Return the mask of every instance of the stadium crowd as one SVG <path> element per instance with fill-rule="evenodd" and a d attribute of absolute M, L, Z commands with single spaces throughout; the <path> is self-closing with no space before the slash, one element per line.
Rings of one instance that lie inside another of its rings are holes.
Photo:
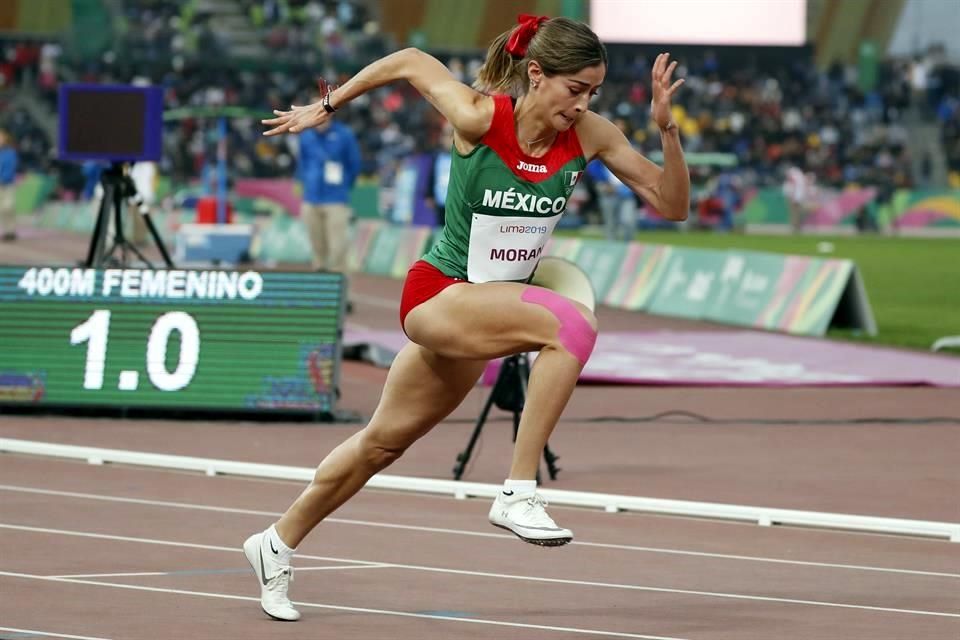
<path fill-rule="evenodd" d="M 66 81 L 158 83 L 164 85 L 167 108 L 236 106 L 247 111 L 229 120 L 228 157 L 233 176 L 292 176 L 296 154 L 291 137 L 263 138 L 258 118 L 275 108 L 310 99 L 318 76 L 341 81 L 361 66 L 393 48 L 363 7 L 341 0 L 312 0 L 294 7 L 281 0 L 244 0 L 237 4 L 245 39 L 254 34 L 255 55 L 236 60 L 229 55 L 237 41 L 218 27 L 217 17 L 197 11 L 195 4 L 160 0 L 146 4 L 129 2 L 113 16 L 112 46 L 92 59 L 78 59 L 65 43 L 1 40 L 0 82 L 7 88 L 31 87 L 53 118 L 57 84 Z M 960 69 L 931 53 L 909 60 L 889 60 L 881 63 L 875 86 L 863 89 L 855 66 L 834 65 L 824 71 L 817 68 L 806 50 L 772 64 L 760 55 L 732 58 L 703 48 L 682 56 L 677 75 L 688 79 L 675 104 L 687 151 L 735 154 L 739 186 L 778 185 L 791 165 L 813 173 L 819 183 L 835 187 L 855 183 L 888 187 L 923 186 L 925 171 L 911 170 L 910 122 L 937 122 L 953 184 L 960 187 Z M 411 153 L 432 151 L 439 141 L 442 123 L 412 89 L 399 83 L 367 94 L 337 115 L 357 133 L 362 151 L 362 173 L 388 180 L 400 159 Z M 660 148 L 648 119 L 650 58 L 634 49 L 621 46 L 610 48 L 614 63 L 593 108 L 615 119 L 640 149 L 650 152 Z M 196 177 L 214 156 L 217 136 L 212 118 L 188 117 L 166 123 L 165 156 L 160 170 L 178 182 Z M 1 122 L 18 146 L 23 170 L 48 170 L 55 165 L 49 126 L 26 104 L 6 110 Z M 479 51 L 472 57 L 438 55 L 458 77 L 469 83 L 481 61 Z M 10 102 L 10 91 L 3 91 L 3 101 Z"/>

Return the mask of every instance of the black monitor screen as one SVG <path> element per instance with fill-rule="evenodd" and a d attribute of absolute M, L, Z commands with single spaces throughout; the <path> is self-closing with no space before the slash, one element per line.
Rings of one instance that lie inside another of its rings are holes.
<path fill-rule="evenodd" d="M 144 153 L 144 123 L 146 115 L 147 101 L 145 93 L 141 91 L 79 92 L 70 93 L 68 99 L 66 148 L 76 154 L 97 154 L 138 155 Z"/>

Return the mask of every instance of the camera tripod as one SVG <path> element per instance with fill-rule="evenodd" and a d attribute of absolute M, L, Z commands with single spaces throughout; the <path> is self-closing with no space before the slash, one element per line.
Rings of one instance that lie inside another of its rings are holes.
<path fill-rule="evenodd" d="M 132 179 L 125 171 L 125 163 L 114 162 L 102 173 L 101 180 L 103 193 L 85 264 L 89 268 L 99 268 L 109 264 L 124 267 L 128 266 L 131 252 L 151 269 L 153 265 L 133 243 L 127 240 L 123 230 L 123 207 L 128 200 L 138 208 L 138 214 L 142 216 L 149 232 L 160 252 L 166 266 L 171 269 L 175 266 L 149 214 L 149 208 L 140 196 Z M 106 250 L 111 212 L 114 217 L 114 234 L 113 243 Z M 119 258 L 114 256 L 119 250 Z"/>
<path fill-rule="evenodd" d="M 453 469 L 454 479 L 460 480 L 464 472 L 491 408 L 495 404 L 502 410 L 511 411 L 513 415 L 513 441 L 516 441 L 522 411 L 524 407 L 530 370 L 529 358 L 525 352 L 507 357 L 503 362 L 490 394 L 480 414 L 475 428 L 465 449 L 458 455 Z M 550 479 L 555 480 L 560 469 L 555 465 L 560 456 L 555 455 L 546 444 L 543 451 L 544 458 Z M 540 483 L 540 473 L 538 469 L 536 480 Z"/>

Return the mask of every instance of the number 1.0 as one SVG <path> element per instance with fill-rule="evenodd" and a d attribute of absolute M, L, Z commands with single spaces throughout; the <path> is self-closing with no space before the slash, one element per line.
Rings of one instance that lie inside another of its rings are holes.
<path fill-rule="evenodd" d="M 194 376 L 199 360 L 200 339 L 198 325 L 189 314 L 182 312 L 169 312 L 160 316 L 153 325 L 148 339 L 146 361 L 148 375 L 154 386 L 163 391 L 175 391 L 186 387 Z M 84 389 L 98 390 L 103 388 L 111 311 L 107 310 L 95 310 L 89 318 L 71 331 L 70 340 L 72 346 L 88 342 L 84 374 Z M 167 371 L 165 363 L 169 339 L 173 331 L 179 331 L 181 341 L 177 366 L 173 372 Z"/>

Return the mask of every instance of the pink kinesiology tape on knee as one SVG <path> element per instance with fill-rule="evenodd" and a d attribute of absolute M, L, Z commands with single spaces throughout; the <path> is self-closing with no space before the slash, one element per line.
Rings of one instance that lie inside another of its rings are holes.
<path fill-rule="evenodd" d="M 586 364 L 594 347 L 597 336 L 597 332 L 572 303 L 566 298 L 547 289 L 536 287 L 529 287 L 521 294 L 521 301 L 541 305 L 550 311 L 560 322 L 558 337 L 562 346 L 579 360 L 581 364 Z"/>

